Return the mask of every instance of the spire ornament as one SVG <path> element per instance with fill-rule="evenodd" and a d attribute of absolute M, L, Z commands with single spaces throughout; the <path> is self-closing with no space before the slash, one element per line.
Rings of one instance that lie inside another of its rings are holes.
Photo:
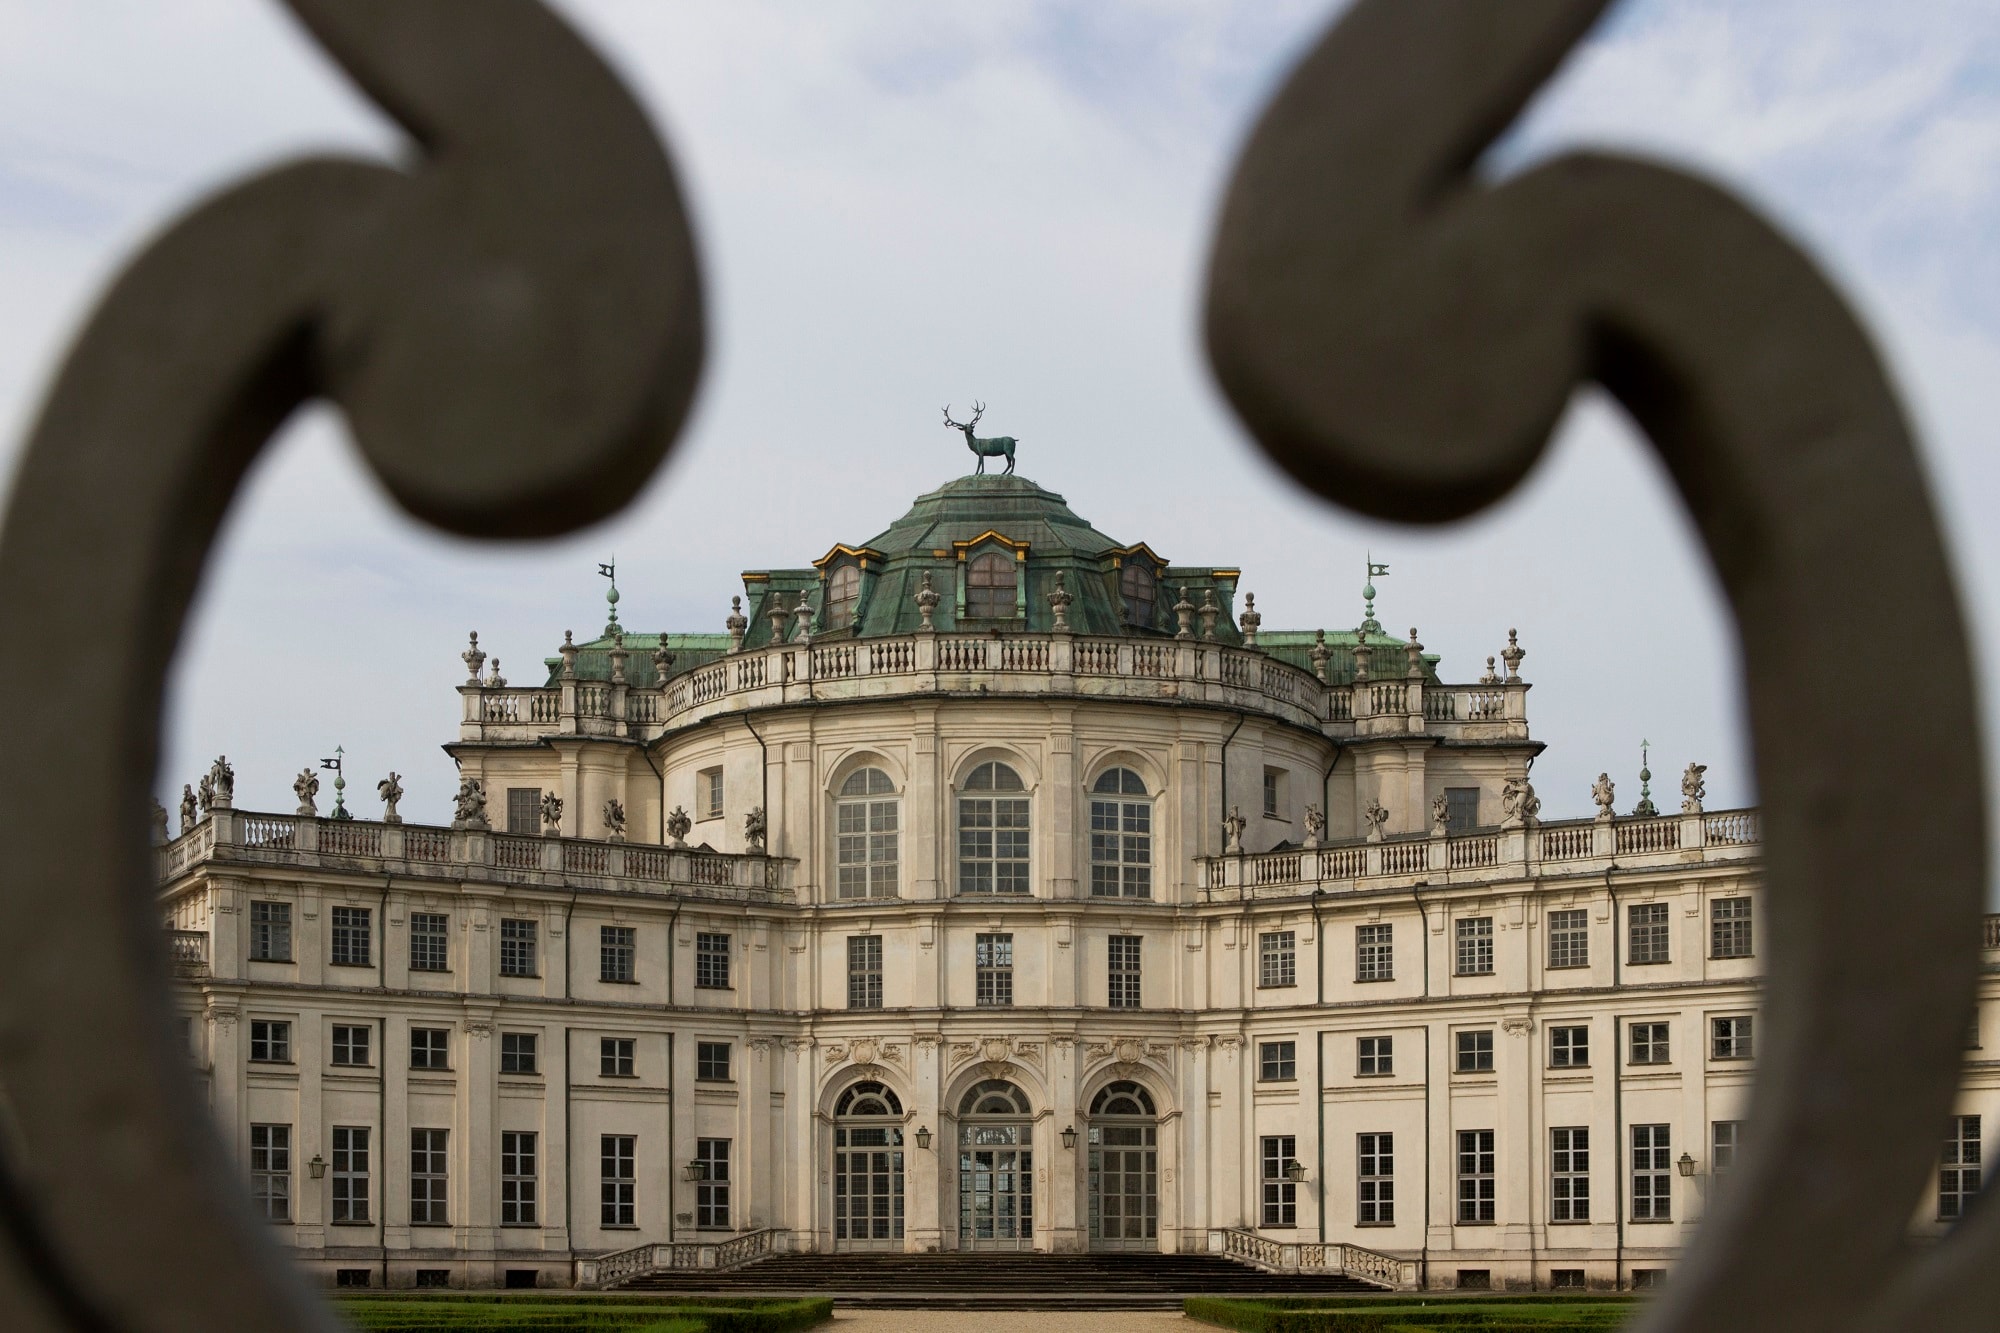
<path fill-rule="evenodd" d="M 1370 668 L 1373 649 L 1368 642 L 1368 630 L 1364 628 L 1357 631 L 1355 647 L 1351 650 L 1354 662 L 1354 674 L 1353 678 L 1356 683 L 1366 683 L 1370 678 Z"/>
<path fill-rule="evenodd" d="M 1373 601 L 1377 595 L 1377 591 L 1373 584 L 1373 578 L 1388 575 L 1389 565 L 1374 562 L 1370 553 L 1366 558 L 1367 578 L 1363 587 L 1364 605 L 1364 619 L 1359 629 L 1379 634 L 1384 632 L 1382 626 L 1376 619 Z"/>
<path fill-rule="evenodd" d="M 1237 618 L 1244 646 L 1250 648 L 1257 647 L 1257 635 L 1263 617 L 1256 611 L 1254 594 L 1246 592 L 1244 609 Z"/>
<path fill-rule="evenodd" d="M 921 619 L 921 623 L 919 628 L 921 632 L 935 632 L 933 617 L 941 598 L 932 585 L 932 574 L 926 570 L 922 576 L 920 589 L 914 594 L 914 600 L 918 608 Z"/>
<path fill-rule="evenodd" d="M 609 581 L 606 597 L 608 608 L 604 635 L 608 637 L 620 632 L 621 628 L 618 618 L 618 606 L 620 595 L 616 583 L 615 555 L 610 562 L 598 564 L 598 573 Z"/>
<path fill-rule="evenodd" d="M 765 614 L 771 625 L 771 640 L 773 644 L 784 642 L 786 635 L 786 627 L 790 614 L 783 604 L 782 595 L 773 589 L 768 595 L 769 601 Z"/>
<path fill-rule="evenodd" d="M 576 677 L 575 665 L 578 649 L 573 640 L 573 632 L 565 629 L 563 644 L 558 648 L 562 662 L 561 679 L 572 680 Z"/>
<path fill-rule="evenodd" d="M 793 615 L 796 621 L 795 639 L 802 644 L 811 643 L 814 614 L 807 592 L 801 591 L 793 610 Z"/>
<path fill-rule="evenodd" d="M 1177 618 L 1178 628 L 1175 636 L 1177 640 L 1192 640 L 1194 636 L 1191 627 L 1195 607 L 1188 599 L 1186 586 L 1182 585 L 1179 591 L 1179 599 L 1172 608 Z"/>
<path fill-rule="evenodd" d="M 469 635 L 469 648 L 460 654 L 467 667 L 468 673 L 467 684 L 476 687 L 481 683 L 481 669 L 488 655 L 479 647 L 477 631 L 472 631 Z"/>
<path fill-rule="evenodd" d="M 344 748 L 337 745 L 334 757 L 321 759 L 321 769 L 334 772 L 334 807 L 328 817 L 334 820 L 352 820 L 353 816 L 344 806 Z M 497 675 L 497 659 L 495 659 L 495 681 L 502 684 Z"/>
<path fill-rule="evenodd" d="M 1510 628 L 1508 632 L 1508 643 L 1499 655 L 1505 665 L 1507 682 L 1511 683 L 1520 680 L 1519 667 L 1527 652 L 1519 646 L 1516 629 Z"/>
<path fill-rule="evenodd" d="M 676 659 L 676 654 L 669 648 L 669 637 L 667 632 L 663 631 L 658 636 L 657 645 L 652 654 L 652 662 L 655 674 L 655 685 L 664 685 L 670 670 Z"/>
<path fill-rule="evenodd" d="M 1309 656 L 1314 674 L 1324 683 L 1328 681 L 1328 663 L 1332 653 L 1326 642 L 1326 631 L 1322 628 L 1316 630 L 1313 644 L 1309 651 Z"/>
<path fill-rule="evenodd" d="M 612 646 L 608 652 L 610 671 L 610 684 L 621 685 L 627 683 L 626 666 L 630 652 L 624 647 L 624 631 L 620 628 L 612 632 Z"/>
<path fill-rule="evenodd" d="M 1061 633 L 1071 632 L 1067 617 L 1067 610 L 1074 599 L 1066 587 L 1065 574 L 1058 570 L 1055 574 L 1055 587 L 1046 595 L 1053 614 L 1053 631 Z"/>
<path fill-rule="evenodd" d="M 1639 774 L 1641 782 L 1641 798 L 1633 813 L 1635 817 L 1649 818 L 1657 816 L 1658 812 L 1650 796 L 1649 742 L 1642 739 L 1642 766 Z"/>
<path fill-rule="evenodd" d="M 1198 610 L 1201 626 L 1200 638 L 1204 641 L 1213 641 L 1215 637 L 1215 626 L 1220 614 L 1220 608 L 1216 601 L 1214 587 L 1205 590 L 1203 602 Z"/>
<path fill-rule="evenodd" d="M 742 612 L 742 597 L 738 595 L 731 598 L 731 611 L 725 620 L 725 627 L 730 639 L 729 653 L 734 654 L 741 651 L 749 622 Z"/>

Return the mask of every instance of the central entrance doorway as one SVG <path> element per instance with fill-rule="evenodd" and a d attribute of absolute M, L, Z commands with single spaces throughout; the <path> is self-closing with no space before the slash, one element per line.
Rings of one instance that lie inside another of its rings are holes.
<path fill-rule="evenodd" d="M 1089 1188 L 1090 1244 L 1093 1250 L 1158 1250 L 1158 1157 L 1156 1108 L 1146 1088 L 1132 1081 L 1114 1081 L 1098 1092 L 1089 1109 Z"/>
<path fill-rule="evenodd" d="M 904 1235 L 904 1173 L 902 1109 L 894 1093 L 879 1082 L 863 1081 L 844 1090 L 835 1106 L 833 1169 L 835 1250 L 901 1249 Z"/>
<path fill-rule="evenodd" d="M 1033 1248 L 1033 1179 L 1032 1124 L 1028 1100 L 1018 1087 L 1003 1080 L 988 1080 L 972 1086 L 959 1106 L 959 1248 L 969 1250 L 1020 1250 Z"/>

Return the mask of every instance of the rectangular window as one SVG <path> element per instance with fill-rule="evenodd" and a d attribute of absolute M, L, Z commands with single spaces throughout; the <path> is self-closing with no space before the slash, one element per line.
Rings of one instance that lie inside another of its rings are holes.
<path fill-rule="evenodd" d="M 1480 1224 L 1494 1222 L 1496 1193 L 1494 1130 L 1462 1130 L 1457 1133 L 1457 1221 L 1461 1224 Z"/>
<path fill-rule="evenodd" d="M 899 802 L 890 794 L 872 799 L 846 799 L 836 804 L 837 892 L 842 899 L 895 898 L 898 892 Z M 854 788 L 858 777 L 861 787 L 872 795 L 876 789 L 869 783 L 878 779 L 881 792 L 893 794 L 893 788 L 880 770 L 868 769 L 848 780 L 847 788 Z"/>
<path fill-rule="evenodd" d="M 410 1192 L 410 1220 L 412 1225 L 448 1225 L 447 1198 L 447 1130 L 434 1128 L 411 1129 Z"/>
<path fill-rule="evenodd" d="M 602 1135 L 600 1141 L 601 1179 L 600 1220 L 602 1225 L 612 1227 L 629 1227 L 635 1225 L 636 1206 L 635 1135 Z"/>
<path fill-rule="evenodd" d="M 636 927 L 618 926 L 600 926 L 600 981 L 608 983 L 632 983 L 635 979 L 636 949 Z"/>
<path fill-rule="evenodd" d="M 1449 834 L 1456 835 L 1468 833 L 1480 826 L 1480 789 L 1476 787 L 1447 787 L 1444 791 L 1446 802 L 1446 829 Z"/>
<path fill-rule="evenodd" d="M 1561 1026 L 1550 1028 L 1550 1067 L 1555 1068 L 1580 1068 L 1589 1066 L 1589 1028 L 1585 1026 Z"/>
<path fill-rule="evenodd" d="M 636 1040 L 632 1038 L 604 1037 L 600 1039 L 600 1076 L 610 1078 L 636 1077 L 635 1064 Z"/>
<path fill-rule="evenodd" d="M 1589 962 L 1588 933 L 1588 914 L 1586 909 L 1563 909 L 1549 912 L 1547 916 L 1548 936 L 1548 968 L 1553 969 L 1588 967 Z"/>
<path fill-rule="evenodd" d="M 703 770 L 697 776 L 698 801 L 702 819 L 722 818 L 724 811 L 724 789 L 723 770 L 720 766 Z"/>
<path fill-rule="evenodd" d="M 1666 963 L 1670 961 L 1670 938 L 1669 905 L 1665 903 L 1636 903 L 1628 906 L 1627 940 L 1628 944 L 1628 964 L 1637 965 Z"/>
<path fill-rule="evenodd" d="M 958 800 L 958 893 L 1028 894 L 1030 890 L 1030 803 L 1025 797 L 968 795 Z"/>
<path fill-rule="evenodd" d="M 1754 1017 L 1750 1015 L 1715 1017 L 1711 1019 L 1711 1058 L 1717 1060 L 1748 1059 L 1753 1057 Z"/>
<path fill-rule="evenodd" d="M 1632 1162 L 1632 1218 L 1636 1221 L 1666 1221 L 1671 1219 L 1671 1180 L 1673 1169 L 1669 1126 L 1661 1124 L 1631 1126 Z"/>
<path fill-rule="evenodd" d="M 1010 1007 L 1013 1003 L 1013 936 L 1009 934 L 978 934 L 975 939 L 975 1003 L 981 1007 Z"/>
<path fill-rule="evenodd" d="M 500 972 L 502 976 L 531 977 L 538 975 L 537 943 L 537 922 L 531 919 L 502 919 L 500 926 Z"/>
<path fill-rule="evenodd" d="M 1259 937 L 1259 986 L 1266 988 L 1292 987 L 1296 985 L 1296 935 L 1294 931 L 1262 932 Z"/>
<path fill-rule="evenodd" d="M 1296 1042 L 1292 1040 L 1263 1042 L 1259 1044 L 1259 1076 L 1261 1081 L 1292 1081 L 1296 1079 Z"/>
<path fill-rule="evenodd" d="M 716 933 L 697 933 L 695 945 L 695 987 L 705 989 L 730 989 L 731 935 Z"/>
<path fill-rule="evenodd" d="M 332 1223 L 367 1223 L 370 1219 L 370 1128 L 334 1126 L 331 1132 L 330 1194 Z"/>
<path fill-rule="evenodd" d="M 337 1024 L 332 1026 L 331 1063 L 336 1066 L 368 1066 L 372 1065 L 371 1048 L 372 1027 L 364 1025 L 343 1025 Z"/>
<path fill-rule="evenodd" d="M 1108 942 L 1109 988 L 1108 1003 L 1112 1008 L 1138 1008 L 1141 1003 L 1141 936 L 1112 935 Z"/>
<path fill-rule="evenodd" d="M 848 936 L 847 943 L 847 1007 L 852 1010 L 881 1009 L 884 1003 L 883 959 L 882 937 L 878 935 Z"/>
<path fill-rule="evenodd" d="M 704 1080 L 727 1081 L 732 1079 L 732 1044 L 728 1042 L 704 1041 L 697 1043 L 697 1079 Z"/>
<path fill-rule="evenodd" d="M 446 1070 L 450 1068 L 449 1055 L 450 1029 L 414 1028 L 410 1030 L 410 1068 L 414 1070 Z"/>
<path fill-rule="evenodd" d="M 1356 944 L 1356 982 L 1387 981 L 1393 979 L 1393 926 L 1389 924 L 1357 926 L 1355 934 Z"/>
<path fill-rule="evenodd" d="M 1290 1177 L 1288 1170 L 1295 1160 L 1296 1141 L 1294 1136 L 1262 1136 L 1260 1144 L 1261 1225 L 1267 1228 L 1290 1228 L 1296 1225 L 1296 1184 Z"/>
<path fill-rule="evenodd" d="M 1938 1216 L 1940 1220 L 1952 1220 L 1962 1217 L 1980 1188 L 1982 1175 L 1982 1128 L 1980 1115 L 1961 1115 L 1953 1118 L 1942 1152 L 1938 1192 Z"/>
<path fill-rule="evenodd" d="M 1551 1128 L 1551 1222 L 1585 1222 L 1590 1220 L 1589 1187 L 1589 1129 L 1585 1127 Z"/>
<path fill-rule="evenodd" d="M 1494 1069 L 1494 1052 L 1493 1033 L 1491 1029 L 1459 1030 L 1455 1035 L 1455 1073 L 1490 1072 Z"/>
<path fill-rule="evenodd" d="M 1712 1124 L 1712 1138 L 1710 1170 L 1712 1177 L 1725 1177 L 1735 1170 L 1738 1150 L 1741 1145 L 1741 1135 L 1742 1121 L 1717 1121 Z"/>
<path fill-rule="evenodd" d="M 331 964 L 341 966 L 372 966 L 372 909 L 367 908 L 335 906 L 331 910 Z"/>
<path fill-rule="evenodd" d="M 537 1133 L 504 1130 L 501 1134 L 501 1225 L 532 1226 L 538 1222 Z"/>
<path fill-rule="evenodd" d="M 1367 1226 L 1385 1226 L 1394 1224 L 1393 1135 L 1389 1133 L 1368 1133 L 1357 1135 L 1357 1224 Z"/>
<path fill-rule="evenodd" d="M 1630 1064 L 1664 1064 L 1670 1061 L 1669 1041 L 1668 1037 L 1669 1025 L 1661 1021 L 1630 1024 Z"/>
<path fill-rule="evenodd" d="M 255 961 L 292 962 L 291 904 L 284 902 L 254 901 L 250 905 L 250 925 L 249 958 Z"/>
<path fill-rule="evenodd" d="M 285 1222 L 291 1220 L 290 1125 L 252 1124 L 250 1128 L 250 1168 L 253 1204 L 259 1215 L 268 1221 Z"/>
<path fill-rule="evenodd" d="M 1263 771 L 1262 795 L 1263 799 L 1263 813 L 1266 817 L 1275 818 L 1281 817 L 1285 773 L 1282 769 L 1267 767 Z"/>
<path fill-rule="evenodd" d="M 409 917 L 410 941 L 409 947 L 410 967 L 412 971 L 442 972 L 448 970 L 449 917 L 442 913 L 412 912 Z"/>
<path fill-rule="evenodd" d="M 541 792 L 539 788 L 509 787 L 507 791 L 506 814 L 506 832 L 516 835 L 538 835 L 541 830 L 540 812 Z"/>
<path fill-rule="evenodd" d="M 250 1040 L 249 1059 L 254 1062 L 290 1063 L 291 1059 L 290 1036 L 291 1024 L 287 1021 L 265 1020 L 252 1020 L 250 1024 Z"/>
<path fill-rule="evenodd" d="M 1375 1076 L 1388 1076 L 1393 1074 L 1393 1038 L 1388 1035 L 1358 1038 L 1358 1055 L 1357 1074 L 1364 1077 Z"/>
<path fill-rule="evenodd" d="M 1488 975 L 1494 972 L 1494 933 L 1492 916 L 1459 919 L 1455 923 L 1455 972 L 1459 975 Z"/>
<path fill-rule="evenodd" d="M 500 1073 L 530 1075 L 537 1073 L 538 1034 L 518 1032 L 501 1032 Z"/>
<path fill-rule="evenodd" d="M 1752 957 L 1753 953 L 1752 930 L 1752 900 L 1746 896 L 1710 900 L 1711 957 L 1717 959 Z"/>
<path fill-rule="evenodd" d="M 696 1224 L 698 1228 L 727 1229 L 730 1225 L 730 1160 L 731 1140 L 720 1138 L 697 1139 L 695 1161 L 701 1165 L 696 1190 Z"/>

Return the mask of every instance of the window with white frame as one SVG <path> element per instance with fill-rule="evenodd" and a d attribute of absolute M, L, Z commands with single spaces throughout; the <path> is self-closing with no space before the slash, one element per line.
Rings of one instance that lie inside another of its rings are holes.
<path fill-rule="evenodd" d="M 1277 1040 L 1259 1042 L 1259 1079 L 1266 1082 L 1283 1081 L 1294 1081 L 1297 1077 L 1296 1040 Z"/>
<path fill-rule="evenodd" d="M 1630 1051 L 1630 1063 L 1636 1065 L 1670 1063 L 1669 1026 L 1666 1022 L 1634 1022 L 1629 1027 Z"/>
<path fill-rule="evenodd" d="M 449 1029 L 412 1027 L 410 1031 L 410 1068 L 414 1070 L 449 1070 Z"/>
<path fill-rule="evenodd" d="M 412 971 L 441 972 L 448 970 L 449 917 L 443 913 L 411 912 L 409 916 L 409 966 Z"/>
<path fill-rule="evenodd" d="M 331 964 L 339 966 L 372 966 L 372 908 L 335 906 L 331 910 Z"/>
<path fill-rule="evenodd" d="M 290 1124 L 251 1124 L 250 1129 L 250 1169 L 253 1205 L 259 1216 L 274 1223 L 291 1221 Z"/>
<path fill-rule="evenodd" d="M 1670 1126 L 1662 1124 L 1645 1124 L 1631 1126 L 1632 1218 L 1636 1221 L 1666 1221 L 1671 1219 L 1671 1182 L 1673 1171 Z"/>
<path fill-rule="evenodd" d="M 254 901 L 250 905 L 249 958 L 254 961 L 293 962 L 291 904 L 286 902 Z"/>
<path fill-rule="evenodd" d="M 1551 1164 L 1550 1221 L 1555 1222 L 1585 1222 L 1590 1220 L 1589 1155 L 1590 1147 L 1588 1127 L 1557 1127 L 1551 1129 Z"/>
<path fill-rule="evenodd" d="M 1555 1068 L 1580 1068 L 1589 1066 L 1589 1027 L 1582 1025 L 1566 1025 L 1550 1027 L 1550 1067 Z"/>
<path fill-rule="evenodd" d="M 851 1010 L 881 1009 L 884 1003 L 883 941 L 881 936 L 872 934 L 847 937 L 847 1007 Z"/>
<path fill-rule="evenodd" d="M 412 1225 L 448 1225 L 447 1173 L 448 1169 L 447 1130 L 440 1128 L 412 1128 L 411 1133 L 410 1183 L 410 1220 Z"/>
<path fill-rule="evenodd" d="M 1455 972 L 1459 975 L 1488 975 L 1494 972 L 1494 923 L 1491 915 L 1458 919 L 1455 923 Z"/>
<path fill-rule="evenodd" d="M 1583 968 L 1589 965 L 1588 928 L 1588 914 L 1586 909 L 1560 909 L 1547 913 L 1548 969 Z"/>
<path fill-rule="evenodd" d="M 1472 1029 L 1455 1032 L 1455 1072 L 1462 1073 L 1492 1072 L 1494 1068 L 1494 1035 L 1491 1029 Z"/>
<path fill-rule="evenodd" d="M 696 1078 L 702 1081 L 728 1081 L 732 1079 L 732 1043 L 725 1041 L 703 1041 L 697 1043 L 697 1057 Z"/>
<path fill-rule="evenodd" d="M 1357 1224 L 1364 1226 L 1385 1226 L 1394 1224 L 1394 1146 L 1392 1133 L 1364 1133 L 1357 1135 Z"/>
<path fill-rule="evenodd" d="M 600 982 L 628 984 L 635 982 L 636 944 L 636 926 L 600 926 Z"/>
<path fill-rule="evenodd" d="M 837 893 L 843 899 L 895 898 L 899 890 L 899 803 L 891 777 L 880 768 L 866 767 L 848 776 L 840 787 L 835 805 L 836 825 Z"/>
<path fill-rule="evenodd" d="M 635 1225 L 636 1207 L 636 1183 L 635 1136 L 609 1134 L 600 1136 L 600 1224 L 607 1227 L 630 1227 Z"/>
<path fill-rule="evenodd" d="M 1749 1015 L 1711 1017 L 1711 1058 L 1718 1060 L 1751 1059 L 1754 1053 L 1754 1016 Z"/>
<path fill-rule="evenodd" d="M 526 1032 L 501 1032 L 500 1072 L 504 1074 L 531 1075 L 538 1072 L 538 1034 Z"/>
<path fill-rule="evenodd" d="M 501 1136 L 501 1225 L 506 1226 L 532 1226 L 538 1223 L 538 1146 L 536 1133 L 527 1131 L 502 1131 Z"/>
<path fill-rule="evenodd" d="M 1939 1176 L 1937 1213 L 1940 1220 L 1954 1220 L 1962 1217 L 1981 1187 L 1982 1174 L 1982 1125 L 1980 1115 L 1960 1115 L 1954 1117 L 1943 1146 Z"/>
<path fill-rule="evenodd" d="M 830 572 L 826 579 L 823 600 L 824 626 L 830 630 L 850 627 L 853 623 L 861 585 L 860 569 L 854 563 L 842 563 Z"/>
<path fill-rule="evenodd" d="M 958 891 L 962 894 L 1029 894 L 1030 804 L 1020 777 L 1009 765 L 989 761 L 976 767 L 966 779 L 957 802 L 958 862 Z"/>
<path fill-rule="evenodd" d="M 1279 767 L 1267 766 L 1263 769 L 1262 798 L 1262 812 L 1266 818 L 1283 819 L 1286 803 L 1287 771 Z"/>
<path fill-rule="evenodd" d="M 1358 925 L 1355 930 L 1356 950 L 1356 982 L 1393 981 L 1393 924 Z"/>
<path fill-rule="evenodd" d="M 697 775 L 697 800 L 700 817 L 705 820 L 721 818 L 724 813 L 724 770 L 718 766 L 702 770 Z"/>
<path fill-rule="evenodd" d="M 1746 896 L 1710 900 L 1710 931 L 1711 957 L 1717 959 L 1753 957 L 1752 918 L 1752 900 Z"/>
<path fill-rule="evenodd" d="M 968 620 L 1016 619 L 1018 615 L 1016 558 L 1010 553 L 987 551 L 967 561 L 965 576 L 965 613 Z"/>
<path fill-rule="evenodd" d="M 607 1078 L 636 1078 L 636 1039 L 627 1037 L 600 1037 L 600 1076 Z"/>
<path fill-rule="evenodd" d="M 1662 964 L 1670 961 L 1670 911 L 1667 903 L 1635 903 L 1627 906 L 1627 923 L 1628 965 Z"/>
<path fill-rule="evenodd" d="M 337 1224 L 366 1224 L 370 1219 L 370 1127 L 334 1126 L 331 1131 L 330 1191 L 331 1221 Z"/>
<path fill-rule="evenodd" d="M 1357 1039 L 1357 1075 L 1363 1077 L 1393 1076 L 1393 1038 L 1389 1036 L 1364 1036 Z"/>
<path fill-rule="evenodd" d="M 1462 1130 L 1457 1133 L 1457 1220 L 1460 1224 L 1483 1224 L 1495 1221 L 1496 1193 L 1494 1130 Z"/>
<path fill-rule="evenodd" d="M 367 1067 L 371 1065 L 372 1026 L 368 1025 L 346 1024 L 333 1024 L 331 1030 L 330 1063 L 335 1066 Z"/>
<path fill-rule="evenodd" d="M 1152 820 L 1153 806 L 1143 779 L 1129 768 L 1112 768 L 1098 777 L 1091 788 L 1090 820 L 1091 894 L 1096 897 L 1150 898 L 1151 892 Z"/>
<path fill-rule="evenodd" d="M 731 1190 L 730 1160 L 732 1140 L 724 1138 L 704 1138 L 697 1140 L 695 1159 L 699 1166 L 699 1175 L 696 1189 L 696 1226 L 705 1229 L 726 1229 L 730 1226 Z"/>
<path fill-rule="evenodd" d="M 1111 935 L 1108 940 L 1108 1005 L 1114 1008 L 1138 1008 L 1141 1003 L 1141 937 L 1133 935 Z"/>
<path fill-rule="evenodd" d="M 1259 937 L 1259 986 L 1265 988 L 1295 987 L 1297 980 L 1296 949 L 1296 934 L 1291 930 L 1261 933 Z"/>
<path fill-rule="evenodd" d="M 251 1020 L 250 1027 L 249 1060 L 255 1062 L 289 1063 L 291 1059 L 291 1023 L 280 1020 Z"/>
<path fill-rule="evenodd" d="M 537 975 L 537 923 L 532 919 L 503 919 L 500 924 L 500 946 L 499 963 L 501 976 L 532 977 Z"/>
<path fill-rule="evenodd" d="M 697 932 L 695 942 L 695 965 L 694 984 L 697 989 L 731 989 L 731 936 L 725 933 Z"/>
<path fill-rule="evenodd" d="M 1296 1137 L 1290 1135 L 1262 1136 L 1260 1147 L 1261 1226 L 1267 1228 L 1288 1228 L 1296 1226 L 1296 1203 L 1297 1187 L 1290 1175 L 1290 1167 L 1296 1159 Z"/>
<path fill-rule="evenodd" d="M 975 936 L 975 1004 L 979 1007 L 1007 1007 L 1013 1005 L 1013 937 L 1011 933 L 982 933 Z"/>
<path fill-rule="evenodd" d="M 539 788 L 509 787 L 506 793 L 506 829 L 509 834 L 525 836 L 538 835 L 541 830 L 540 807 L 542 793 Z"/>

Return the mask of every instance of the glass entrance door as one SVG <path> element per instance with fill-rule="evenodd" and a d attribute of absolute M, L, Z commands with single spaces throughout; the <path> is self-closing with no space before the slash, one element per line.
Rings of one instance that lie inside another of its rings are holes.
<path fill-rule="evenodd" d="M 1010 1083 L 995 1080 L 975 1085 L 960 1105 L 959 1173 L 960 1248 L 970 1250 L 1030 1250 L 1033 1245 L 1033 1181 L 1032 1123 L 1022 1118 L 1029 1110 L 1025 1096 Z"/>
<path fill-rule="evenodd" d="M 1110 1084 L 1093 1100 L 1089 1136 L 1089 1199 L 1091 1248 L 1096 1249 L 1158 1249 L 1158 1166 L 1157 1125 L 1151 1098 L 1139 1084 L 1123 1081 Z"/>
<path fill-rule="evenodd" d="M 893 1092 L 879 1083 L 865 1082 L 846 1090 L 836 1107 L 833 1162 L 834 1249 L 842 1251 L 870 1249 L 901 1249 L 904 1235 L 904 1170 L 900 1105 Z"/>

